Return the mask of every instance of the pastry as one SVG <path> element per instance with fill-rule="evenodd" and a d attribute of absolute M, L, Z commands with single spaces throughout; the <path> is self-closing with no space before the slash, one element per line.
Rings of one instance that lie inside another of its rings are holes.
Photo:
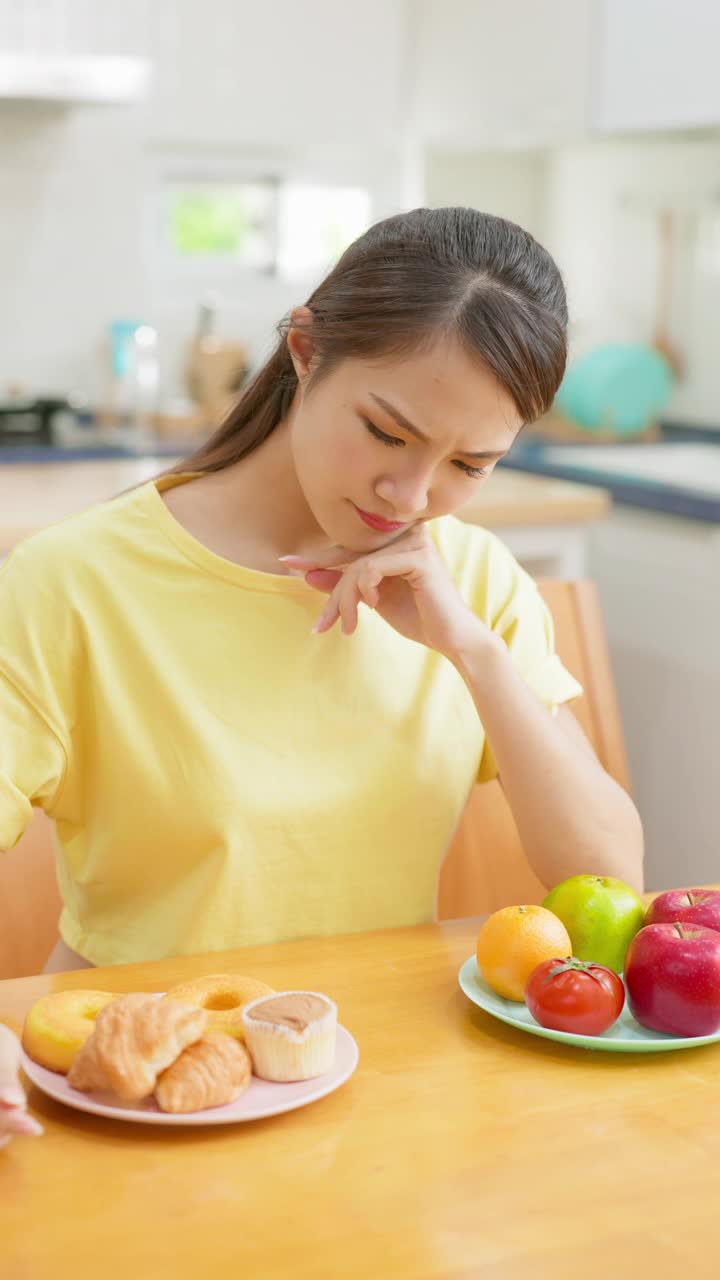
<path fill-rule="evenodd" d="M 203 1037 L 184 1050 L 176 1060 L 159 1076 L 155 1090 L 156 1099 L 163 1112 L 184 1113 L 221 1106 L 233 1101 L 243 1093 L 250 1083 L 252 1068 L 249 1052 L 239 1040 L 222 1032 L 208 1031 Z"/>
<path fill-rule="evenodd" d="M 223 1031 L 241 1040 L 245 1037 L 241 1011 L 251 1000 L 274 993 L 274 989 L 261 981 L 238 974 L 215 974 L 171 988 L 166 994 L 165 999 L 174 999 L 203 1008 L 208 1016 L 208 1030 Z"/>
<path fill-rule="evenodd" d="M 94 990 L 78 989 L 52 993 L 41 998 L 32 1005 L 26 1017 L 22 1034 L 22 1044 L 28 1055 L 41 1066 L 58 1073 L 67 1074 L 77 1053 L 93 1033 L 97 1015 L 104 1007 L 117 998 L 116 994 Z"/>
<path fill-rule="evenodd" d="M 203 1010 L 175 1001 L 167 1001 L 148 994 L 134 993 L 117 998 L 98 1015 L 93 1034 L 78 1053 L 69 1072 L 68 1081 L 73 1087 L 85 1092 L 109 1088 L 125 1101 L 139 1101 L 152 1093 L 159 1074 L 171 1065 L 183 1050 L 202 1037 L 206 1027 L 207 1017 Z"/>
<path fill-rule="evenodd" d="M 299 1081 L 320 1075 L 330 1069 L 334 1060 L 337 1023 L 337 1006 L 326 996 L 316 992 L 296 991 L 279 993 L 253 1001 L 244 1010 L 245 1041 L 252 1057 L 254 1073 L 265 1080 L 280 1082 Z"/>

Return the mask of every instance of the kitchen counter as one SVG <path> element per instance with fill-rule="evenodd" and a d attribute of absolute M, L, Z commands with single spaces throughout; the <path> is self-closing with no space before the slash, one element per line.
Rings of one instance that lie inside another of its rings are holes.
<path fill-rule="evenodd" d="M 0 453 L 0 555 L 7 554 L 18 542 L 45 527 L 143 482 L 174 464 L 175 457 L 154 457 L 117 458 L 110 460 L 72 461 L 50 465 L 42 463 L 15 463 L 3 466 Z"/>
<path fill-rule="evenodd" d="M 41 528 L 145 481 L 173 464 L 175 457 L 146 457 L 43 463 L 13 463 L 3 467 L 0 453 L 0 555 L 6 554 L 20 541 Z M 471 502 L 459 513 L 463 519 L 498 531 L 511 547 L 515 531 L 533 532 L 543 547 L 555 530 L 566 539 L 579 538 L 587 523 L 603 518 L 610 502 L 604 490 L 561 480 L 529 476 L 500 468 Z"/>
<path fill-rule="evenodd" d="M 720 432 L 707 432 L 701 439 L 697 434 L 685 440 L 677 434 L 650 443 L 586 444 L 561 444 L 544 438 L 520 437 L 503 464 L 505 468 L 544 478 L 556 477 L 591 486 L 600 485 L 607 490 L 616 504 L 655 511 L 720 525 Z"/>

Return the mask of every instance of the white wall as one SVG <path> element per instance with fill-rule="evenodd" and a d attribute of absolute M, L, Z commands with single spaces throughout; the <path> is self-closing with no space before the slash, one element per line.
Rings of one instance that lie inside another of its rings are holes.
<path fill-rule="evenodd" d="M 303 180 L 366 186 L 373 200 L 372 217 L 380 217 L 403 206 L 406 87 L 397 69 L 403 65 L 405 8 L 398 0 L 365 0 L 361 9 L 348 10 L 328 0 L 298 6 L 291 0 L 277 0 L 263 9 L 249 0 L 128 0 L 121 18 L 89 0 L 75 0 L 54 6 L 32 0 L 0 0 L 0 47 L 49 51 L 140 53 L 152 57 L 156 73 L 149 102 L 138 107 L 64 107 L 0 102 L 0 398 L 13 383 L 32 391 L 75 391 L 95 398 L 103 393 L 107 326 L 113 318 L 136 318 L 158 325 L 165 390 L 178 391 L 182 348 L 191 333 L 203 281 L 171 277 L 162 261 L 152 210 L 153 195 L 169 162 L 186 169 L 197 162 L 245 167 L 253 176 L 270 168 Z M 269 344 L 274 326 L 292 304 L 303 301 L 315 280 L 288 283 L 249 277 L 228 281 L 218 322 L 224 331 L 247 342 L 254 360 Z M 373 89 L 352 74 L 355 67 L 372 68 Z M 63 26 L 46 21 L 51 10 L 63 10 Z"/>
<path fill-rule="evenodd" d="M 715 370 L 720 302 L 720 135 L 695 139 L 565 142 L 582 130 L 592 0 L 519 0 L 507 13 L 486 0 L 367 0 L 358 8 L 323 0 L 278 0 L 262 9 L 250 0 L 127 0 L 120 10 L 86 0 L 0 0 L 0 46 L 56 49 L 149 54 L 157 68 L 151 98 L 143 108 L 70 108 L 0 105 L 0 396 L 11 381 L 35 390 L 75 390 L 96 397 L 102 390 L 103 346 L 107 323 L 118 316 L 143 318 L 159 327 L 166 387 L 178 389 L 182 346 L 191 332 L 200 283 L 172 276 L 163 265 L 152 226 L 153 193 L 168 162 L 234 164 L 254 173 L 267 164 L 300 178 L 364 184 L 372 194 L 374 218 L 416 202 L 473 204 L 524 224 L 555 253 L 568 281 L 574 351 L 613 337 L 652 337 L 657 254 L 653 220 L 664 203 L 680 208 L 678 278 L 672 318 L 686 355 L 687 375 L 674 394 L 672 412 L 679 420 L 720 423 L 720 388 Z M 226 281 L 221 329 L 248 342 L 254 359 L 266 348 L 277 320 L 314 284 L 247 279 Z M 545 145 L 521 146 L 523 119 Z M 47 19 L 55 10 L 66 14 L 64 25 Z"/>
<path fill-rule="evenodd" d="M 409 8 L 415 16 L 414 118 L 421 134 L 433 144 L 472 147 L 529 146 L 584 136 L 587 126 L 594 0 L 516 0 L 504 5 L 495 0 L 410 0 Z"/>
<path fill-rule="evenodd" d="M 442 148 L 436 146 L 427 149 L 425 172 L 427 204 L 434 208 L 449 205 L 468 205 L 517 222 L 540 239 L 545 234 L 545 200 L 548 162 L 546 152 L 518 150 L 510 152 Z"/>
<path fill-rule="evenodd" d="M 717 58 L 720 41 L 720 7 L 716 0 L 596 0 L 591 111 L 592 126 L 602 131 L 679 129 L 716 125 L 720 119 L 720 86 L 717 73 Z"/>
<path fill-rule="evenodd" d="M 678 420 L 720 426 L 720 380 L 717 369 L 720 298 L 720 137 L 656 139 L 637 139 L 588 143 L 556 149 L 549 154 L 544 224 L 546 246 L 556 255 L 566 277 L 572 321 L 571 351 L 579 351 L 601 342 L 616 339 L 651 341 L 655 325 L 658 252 L 657 217 L 662 208 L 674 210 L 677 221 L 671 330 L 686 360 L 685 376 L 675 389 L 668 414 Z"/>
<path fill-rule="evenodd" d="M 0 280 L 3 284 L 0 311 L 0 395 L 10 382 L 18 382 L 31 391 L 91 387 L 98 390 L 102 334 L 110 318 L 145 313 L 148 302 L 140 249 L 142 238 L 142 137 L 136 112 L 90 109 L 71 113 L 5 106 L 0 111 Z"/>

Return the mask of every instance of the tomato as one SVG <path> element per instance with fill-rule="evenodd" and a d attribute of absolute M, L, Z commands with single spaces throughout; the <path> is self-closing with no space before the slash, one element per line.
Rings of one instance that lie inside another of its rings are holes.
<path fill-rule="evenodd" d="M 537 1022 L 547 1028 L 584 1035 L 599 1035 L 610 1027 L 619 1017 L 625 1003 L 625 992 L 622 980 L 614 971 L 605 966 L 571 957 L 570 959 L 553 959 L 543 962 L 534 969 L 527 982 L 525 996 L 527 1007 Z"/>

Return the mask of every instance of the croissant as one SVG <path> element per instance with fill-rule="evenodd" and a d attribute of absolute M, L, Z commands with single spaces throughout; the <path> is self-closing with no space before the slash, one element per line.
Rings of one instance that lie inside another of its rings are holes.
<path fill-rule="evenodd" d="M 236 1099 L 249 1085 L 252 1072 L 251 1058 L 243 1043 L 226 1033 L 210 1031 L 189 1047 L 159 1076 L 155 1090 L 155 1096 L 159 1106 L 165 1112 L 184 1113 L 224 1105 Z"/>
<path fill-rule="evenodd" d="M 112 1090 L 124 1101 L 138 1101 L 152 1094 L 159 1074 L 171 1065 L 188 1046 L 200 1039 L 206 1027 L 207 1015 L 204 1010 L 175 1001 L 164 1001 L 147 994 L 132 993 L 114 1000 L 99 1012 L 92 1034 L 76 1055 L 68 1076 L 69 1084 L 80 1091 Z"/>

